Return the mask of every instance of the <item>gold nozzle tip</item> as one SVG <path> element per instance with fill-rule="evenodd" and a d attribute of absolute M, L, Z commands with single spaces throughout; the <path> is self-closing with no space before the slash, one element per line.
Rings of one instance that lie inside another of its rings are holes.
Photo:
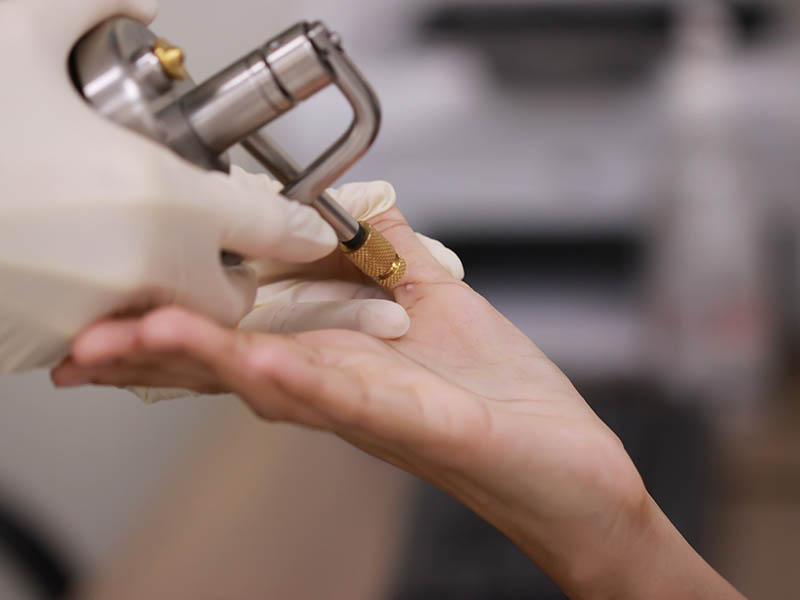
<path fill-rule="evenodd" d="M 359 223 L 365 230 L 367 235 L 361 246 L 355 249 L 350 249 L 341 244 L 341 250 L 356 267 L 378 284 L 387 288 L 392 288 L 402 279 L 406 271 L 406 262 L 398 253 L 390 242 L 368 222 L 364 221 Z"/>
<path fill-rule="evenodd" d="M 153 52 L 158 59 L 165 74 L 172 79 L 179 80 L 185 79 L 188 74 L 184 65 L 185 60 L 185 56 L 182 50 L 178 47 L 174 46 L 164 39 L 159 37 L 156 41 L 153 47 Z"/>

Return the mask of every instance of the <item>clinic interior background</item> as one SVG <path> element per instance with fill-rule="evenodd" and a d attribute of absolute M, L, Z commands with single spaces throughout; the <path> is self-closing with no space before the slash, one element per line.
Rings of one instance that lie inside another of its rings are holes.
<path fill-rule="evenodd" d="M 417 229 L 448 244 L 463 257 L 467 282 L 483 293 L 555 360 L 624 441 L 654 496 L 686 537 L 731 581 L 752 597 L 790 597 L 800 584 L 796 563 L 800 525 L 800 205 L 800 10 L 793 1 L 660 0 L 528 1 L 383 0 L 164 1 L 153 29 L 185 49 L 194 79 L 202 79 L 299 19 L 321 19 L 341 33 L 348 51 L 380 94 L 384 126 L 375 146 L 344 180 L 386 179 L 396 186 L 400 206 Z M 321 435 L 254 422 L 233 400 L 196 398 L 147 407 L 123 390 L 53 391 L 44 372 L 6 378 L 0 386 L 0 512 L 39 535 L 56 564 L 51 597 L 108 569 L 158 509 L 181 494 L 200 460 L 229 451 L 232 439 L 257 439 L 238 463 L 271 499 L 248 522 L 268 531 L 248 597 L 260 597 L 279 584 L 290 598 L 460 598 L 562 597 L 511 545 L 445 496 Z M 344 102 L 330 90 L 268 128 L 299 158 L 308 162 L 345 128 L 349 117 Z M 7 540 L 0 549 L 0 596 L 33 599 L 35 591 Z M 238 480 L 222 478 L 218 520 L 243 495 Z M 253 554 L 251 546 L 233 544 L 225 552 Z M 255 170 L 242 152 L 235 161 Z"/>

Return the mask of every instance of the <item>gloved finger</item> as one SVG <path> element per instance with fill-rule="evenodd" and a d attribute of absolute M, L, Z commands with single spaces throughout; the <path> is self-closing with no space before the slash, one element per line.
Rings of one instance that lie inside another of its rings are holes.
<path fill-rule="evenodd" d="M 270 333 L 293 333 L 326 329 L 344 329 L 361 332 L 381 339 L 392 339 L 400 337 L 405 334 L 410 326 L 410 320 L 404 308 L 390 300 L 367 299 L 363 300 L 332 301 L 326 302 L 302 302 L 287 304 L 279 303 L 265 305 L 253 311 L 242 320 L 239 328 Z"/>
<path fill-rule="evenodd" d="M 384 181 L 374 181 L 366 183 L 354 183 L 346 184 L 337 189 L 328 190 L 329 194 L 353 216 L 358 220 L 368 220 L 385 212 L 394 206 L 396 202 L 396 193 L 392 185 Z"/>
<path fill-rule="evenodd" d="M 282 280 L 262 286 L 258 289 L 255 306 L 271 303 L 318 302 L 337 301 L 359 299 L 392 299 L 387 291 L 379 287 L 358 282 L 333 279 L 327 280 L 304 280 Z"/>
<path fill-rule="evenodd" d="M 78 39 L 94 27 L 109 18 L 116 16 L 127 16 L 146 24 L 150 23 L 154 18 L 158 9 L 158 0 L 72 0 L 55 4 L 50 0 L 26 0 L 18 4 L 28 6 L 32 12 L 33 24 L 44 42 L 65 50 L 71 49 Z"/>
<path fill-rule="evenodd" d="M 250 184 L 257 186 L 261 186 L 272 193 L 279 194 L 284 186 L 279 182 L 273 179 L 268 175 L 264 173 L 253 173 L 249 172 L 237 165 L 232 165 L 229 174 L 233 180 L 243 182 L 245 185 Z"/>
<path fill-rule="evenodd" d="M 443 266 L 453 277 L 459 280 L 463 280 L 465 274 L 463 265 L 457 254 L 439 241 L 416 232 L 417 238 L 439 264 Z"/>
<path fill-rule="evenodd" d="M 240 328 L 266 332 L 275 331 L 286 333 L 304 331 L 310 328 L 350 328 L 354 326 L 364 333 L 387 339 L 398 337 L 408 329 L 408 318 L 403 308 L 397 305 L 393 308 L 377 305 L 363 307 L 361 315 L 357 306 L 344 307 L 336 311 L 331 305 L 351 300 L 388 299 L 388 294 L 382 289 L 352 282 L 330 280 L 326 281 L 283 281 L 260 287 L 255 308 L 240 322 Z M 135 350 L 136 321 L 108 323 L 108 330 L 98 326 L 98 330 L 89 332 L 78 348 L 79 357 L 85 361 L 87 356 L 106 361 L 118 358 Z M 135 386 L 126 388 L 147 403 L 151 403 L 198 395 L 189 389 L 167 388 L 155 388 Z M 323 313 L 318 313 L 314 306 L 323 307 Z M 289 309 L 300 304 L 303 310 Z M 310 319 L 307 313 L 313 313 L 316 319 Z M 370 314 L 380 313 L 370 319 Z M 103 353 L 97 354 L 102 349 Z"/>
<path fill-rule="evenodd" d="M 193 390 L 182 388 L 165 387 L 159 388 L 139 386 L 126 386 L 126 389 L 135 395 L 145 403 L 152 404 L 163 401 L 198 396 L 199 394 Z M 170 384 L 175 385 L 173 380 Z"/>
<path fill-rule="evenodd" d="M 258 281 L 262 284 L 259 290 L 290 280 L 292 286 L 296 280 L 308 279 L 316 283 L 332 281 L 326 278 L 346 276 L 346 270 L 343 274 L 336 270 L 341 264 L 333 260 L 336 256 L 332 256 L 320 261 L 308 264 L 294 264 L 269 260 L 254 261 L 250 265 L 256 272 Z M 456 279 L 462 280 L 464 276 L 464 268 L 458 255 L 439 241 L 417 233 L 418 240 L 426 249 L 430 255 Z M 383 295 L 374 297 L 391 298 L 391 294 L 383 288 L 378 288 L 374 285 L 361 283 L 353 283 L 367 290 L 381 290 Z"/>
<path fill-rule="evenodd" d="M 157 299 L 152 305 L 179 305 L 201 313 L 226 326 L 235 326 L 238 322 L 252 307 L 257 293 L 258 283 L 252 269 L 246 264 L 230 267 L 223 265 L 218 250 L 208 251 L 208 248 L 201 249 L 198 244 L 195 257 L 186 261 L 176 276 L 181 278 L 179 286 L 173 286 L 173 293 Z"/>
<path fill-rule="evenodd" d="M 267 257 L 289 262 L 310 262 L 323 257 L 332 252 L 338 242 L 333 230 L 313 208 L 285 198 L 274 192 L 264 177 L 256 176 L 235 178 L 221 173 L 203 173 L 198 170 L 196 175 L 181 180 L 197 182 L 195 189 L 191 190 L 187 202 L 201 198 L 206 201 L 205 207 L 214 213 L 214 217 L 221 225 L 220 247 L 253 258 Z"/>
<path fill-rule="evenodd" d="M 258 284 L 255 274 L 248 265 L 228 266 L 223 265 L 218 253 L 208 265 L 208 273 L 203 273 L 201 268 L 197 268 L 193 274 L 184 273 L 184 277 L 196 277 L 196 283 L 189 283 L 181 288 L 181 292 L 168 302 L 161 304 L 177 304 L 205 314 L 224 326 L 235 327 L 239 320 L 251 310 L 257 296 Z M 218 276 L 216 281 L 209 278 L 215 269 Z"/>

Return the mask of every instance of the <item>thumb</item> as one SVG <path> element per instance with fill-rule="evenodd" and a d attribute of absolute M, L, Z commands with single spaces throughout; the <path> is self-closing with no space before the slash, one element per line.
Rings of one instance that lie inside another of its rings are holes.
<path fill-rule="evenodd" d="M 329 254 L 336 247 L 337 239 L 333 230 L 312 207 L 288 199 L 278 194 L 270 180 L 262 175 L 254 175 L 236 169 L 231 176 L 213 171 L 188 180 L 197 183 L 203 188 L 201 196 L 206 200 L 211 215 L 221 226 L 220 244 L 223 249 L 238 253 L 249 258 L 267 258 L 298 263 L 315 261 Z"/>
<path fill-rule="evenodd" d="M 370 220 L 395 206 L 396 202 L 396 193 L 392 185 L 384 181 L 373 181 L 365 183 L 347 183 L 336 189 L 329 189 L 328 193 L 351 215 L 360 220 Z"/>

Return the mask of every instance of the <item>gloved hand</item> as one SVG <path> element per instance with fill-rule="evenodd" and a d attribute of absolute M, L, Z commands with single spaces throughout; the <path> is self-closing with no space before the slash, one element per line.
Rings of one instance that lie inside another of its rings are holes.
<path fill-rule="evenodd" d="M 313 261 L 329 253 L 337 243 L 332 229 L 310 208 L 287 200 L 244 178 L 237 180 L 223 174 L 202 171 L 155 143 L 106 120 L 85 103 L 72 85 L 67 68 L 68 55 L 80 36 L 110 16 L 125 15 L 146 22 L 153 17 L 157 5 L 151 0 L 72 0 L 55 4 L 47 0 L 0 0 L 0 73 L 3 77 L 0 132 L 0 373 L 53 364 L 66 355 L 71 340 L 84 326 L 105 315 L 138 312 L 161 304 L 177 304 L 192 308 L 231 326 L 251 309 L 257 285 L 253 272 L 247 267 L 224 268 L 219 253 L 224 249 L 250 257 L 268 257 L 294 262 Z"/>
<path fill-rule="evenodd" d="M 315 264 L 292 264 L 274 260 L 264 260 L 255 265 L 261 283 L 255 307 L 240 323 L 240 328 L 267 333 L 292 333 L 322 329 L 349 329 L 385 339 L 397 338 L 405 334 L 411 324 L 404 308 L 392 300 L 389 292 L 366 281 L 337 253 Z M 346 184 L 338 190 L 328 191 L 357 220 L 369 220 L 395 207 L 396 195 L 391 185 L 384 182 Z M 439 242 L 417 233 L 417 238 L 439 264 L 458 280 L 463 279 L 465 271 L 458 256 Z M 196 394 L 186 389 L 132 387 L 131 391 L 148 403 Z M 231 174 L 237 178 L 248 178 L 255 184 L 259 182 L 276 193 L 281 186 L 262 175 L 251 175 L 235 167 Z M 118 343 L 125 344 L 127 339 L 122 335 Z"/>
<path fill-rule="evenodd" d="M 405 310 L 393 301 L 390 292 L 364 280 L 335 254 L 320 263 L 307 265 L 289 264 L 276 260 L 262 260 L 255 265 L 261 285 L 259 289 L 255 308 L 240 323 L 240 328 L 275 333 L 290 333 L 323 329 L 349 329 L 386 339 L 398 338 L 406 332 L 410 323 Z M 387 182 L 377 182 L 345 184 L 340 190 L 327 190 L 357 221 L 369 220 L 393 208 L 396 203 L 396 192 Z M 458 256 L 438 241 L 416 234 L 434 258 L 455 278 L 463 279 L 464 269 Z M 276 192 L 279 188 L 277 183 L 270 182 Z"/>

